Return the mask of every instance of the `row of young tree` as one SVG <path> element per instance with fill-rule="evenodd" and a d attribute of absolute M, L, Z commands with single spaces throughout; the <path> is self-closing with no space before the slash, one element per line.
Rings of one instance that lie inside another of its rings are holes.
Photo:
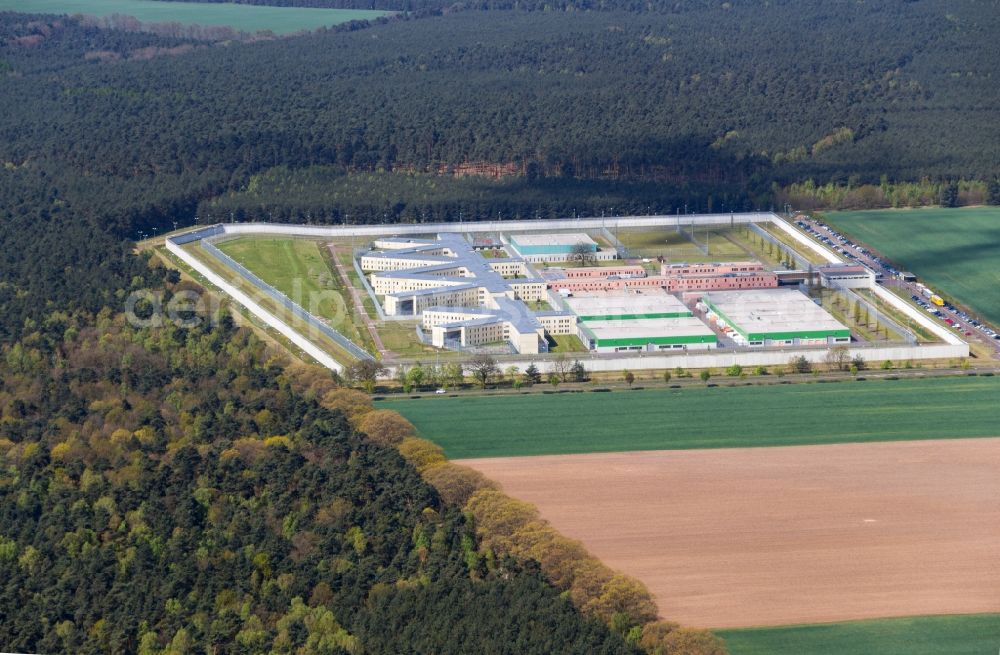
<path fill-rule="evenodd" d="M 579 359 L 570 360 L 564 356 L 556 356 L 548 362 L 548 371 L 544 374 L 534 362 L 522 371 L 517 365 L 503 366 L 490 355 L 479 354 L 462 361 L 448 362 L 442 365 L 401 364 L 396 367 L 395 382 L 403 393 L 433 390 L 458 390 L 470 382 L 481 390 L 493 385 L 498 388 L 505 385 L 515 390 L 546 382 L 554 387 L 566 382 L 581 383 L 591 381 L 590 372 Z M 829 372 L 850 372 L 855 375 L 868 368 L 868 363 L 861 354 L 851 355 L 847 346 L 834 346 L 827 351 L 819 363 L 798 355 L 790 359 L 787 365 L 745 367 L 736 363 L 723 370 L 725 377 L 745 379 L 751 374 L 756 376 L 819 373 L 822 368 Z M 359 361 L 349 366 L 342 377 L 344 383 L 360 387 L 370 394 L 376 392 L 380 381 L 388 381 L 388 368 L 378 361 Z M 654 372 L 654 378 L 669 384 L 674 381 L 693 377 L 694 373 L 681 367 Z M 631 388 L 638 378 L 634 371 L 624 369 L 619 378 Z M 697 374 L 701 382 L 708 383 L 714 376 L 712 369 L 701 369 Z M 893 367 L 890 361 L 888 366 L 883 363 L 882 369 Z"/>
<path fill-rule="evenodd" d="M 550 371 L 544 376 L 536 364 L 532 363 L 522 371 L 517 365 L 511 365 L 504 367 L 488 354 L 478 354 L 463 360 L 457 360 L 438 365 L 426 365 L 418 362 L 412 365 L 401 364 L 396 366 L 395 381 L 404 393 L 437 389 L 444 390 L 461 388 L 469 379 L 482 390 L 492 385 L 497 386 L 508 385 L 514 389 L 541 384 L 544 380 L 556 387 L 563 382 L 584 382 L 590 379 L 588 370 L 580 360 L 569 361 L 564 355 L 557 355 L 549 361 Z M 353 363 L 346 368 L 342 378 L 348 384 L 357 385 L 368 393 L 374 393 L 380 381 L 385 379 L 389 369 L 378 360 L 362 360 Z"/>

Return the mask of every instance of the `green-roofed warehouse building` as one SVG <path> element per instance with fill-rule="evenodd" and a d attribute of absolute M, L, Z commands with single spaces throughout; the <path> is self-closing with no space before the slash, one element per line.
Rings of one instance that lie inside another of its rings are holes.
<path fill-rule="evenodd" d="M 579 318 L 578 333 L 582 341 L 598 352 L 626 352 L 633 351 L 656 352 L 670 350 L 708 349 L 717 346 L 717 338 L 713 330 L 703 323 L 677 298 L 660 290 L 644 290 L 643 293 L 608 294 L 596 293 L 592 295 L 575 296 L 565 299 L 565 303 Z"/>
<path fill-rule="evenodd" d="M 818 345 L 847 344 L 851 341 L 850 330 L 807 296 L 796 289 L 763 289 L 759 290 L 724 291 L 705 293 L 700 300 L 706 308 L 709 319 L 725 330 L 738 344 L 751 346 Z"/>

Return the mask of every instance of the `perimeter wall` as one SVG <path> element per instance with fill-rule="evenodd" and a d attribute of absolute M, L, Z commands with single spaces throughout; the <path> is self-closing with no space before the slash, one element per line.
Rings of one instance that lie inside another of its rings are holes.
<path fill-rule="evenodd" d="M 841 261 L 833 252 L 814 242 L 778 216 L 768 211 L 737 214 L 677 215 L 478 222 L 340 226 L 319 226 L 255 223 L 219 224 L 196 229 L 166 239 L 167 250 L 191 267 L 270 327 L 276 330 L 322 365 L 337 371 L 343 370 L 344 365 L 301 335 L 289 324 L 262 307 L 237 287 L 223 279 L 180 246 L 201 239 L 226 235 L 267 235 L 291 237 L 336 239 L 345 237 L 432 234 L 442 232 L 477 233 L 495 233 L 499 232 L 622 228 L 681 227 L 695 225 L 729 225 L 764 222 L 770 222 L 790 236 L 798 244 L 820 254 L 829 262 Z M 592 371 L 642 370 L 676 368 L 694 369 L 709 368 L 723 369 L 735 364 L 745 367 L 787 365 L 790 359 L 802 356 L 814 363 L 822 363 L 828 349 L 807 349 L 782 348 L 772 349 L 729 351 L 719 349 L 706 352 L 659 354 L 569 354 L 570 359 L 579 358 Z M 878 286 L 873 290 L 880 297 L 941 338 L 946 343 L 929 345 L 849 346 L 850 357 L 859 356 L 872 365 L 888 360 L 895 362 L 929 359 L 959 359 L 969 356 L 968 345 L 890 292 Z M 500 358 L 502 366 L 518 366 L 523 369 L 533 363 L 544 372 L 554 369 L 552 358 Z"/>

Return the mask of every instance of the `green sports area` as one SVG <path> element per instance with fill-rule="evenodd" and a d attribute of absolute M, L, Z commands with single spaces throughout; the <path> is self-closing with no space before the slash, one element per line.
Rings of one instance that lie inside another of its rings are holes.
<path fill-rule="evenodd" d="M 667 388 L 599 393 L 590 390 L 572 393 L 532 393 L 517 395 L 427 397 L 379 402 L 380 408 L 397 410 L 414 423 L 421 435 L 440 444 L 451 459 L 651 450 L 783 446 L 945 438 L 1000 437 L 997 404 L 1000 393 L 1000 377 L 974 377 L 853 381 L 807 384 Z"/>
<path fill-rule="evenodd" d="M 956 300 L 967 307 L 971 307 L 991 322 L 1000 323 L 1000 242 L 1000 207 L 972 207 L 968 208 L 932 208 L 839 212 L 825 213 L 823 218 L 854 240 L 870 245 L 894 262 L 917 275 L 920 280 L 945 297 Z"/>
<path fill-rule="evenodd" d="M 824 624 L 716 631 L 726 641 L 732 655 L 992 655 L 1000 650 L 1000 615 L 993 614 L 914 617 Z"/>
<path fill-rule="evenodd" d="M 283 7 L 214 2 L 178 2 L 158 0 L 0 0 L 0 11 L 10 11 L 55 14 L 79 14 L 102 17 L 118 14 L 133 17 L 144 23 L 160 23 L 173 22 L 203 26 L 230 27 L 236 31 L 255 32 L 269 30 L 278 35 L 287 34 L 358 20 L 370 20 L 391 13 L 382 11 L 301 7 Z"/>

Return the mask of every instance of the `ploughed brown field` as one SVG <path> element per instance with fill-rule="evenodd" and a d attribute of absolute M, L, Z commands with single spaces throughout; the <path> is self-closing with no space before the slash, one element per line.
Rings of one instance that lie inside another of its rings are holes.
<path fill-rule="evenodd" d="M 770 448 L 639 452 L 462 460 L 502 484 L 508 494 L 535 504 L 556 529 L 581 541 L 605 563 L 643 580 L 655 595 L 663 617 L 689 625 L 715 628 L 821 622 L 880 617 L 1000 611 L 1000 439 L 970 439 Z"/>

